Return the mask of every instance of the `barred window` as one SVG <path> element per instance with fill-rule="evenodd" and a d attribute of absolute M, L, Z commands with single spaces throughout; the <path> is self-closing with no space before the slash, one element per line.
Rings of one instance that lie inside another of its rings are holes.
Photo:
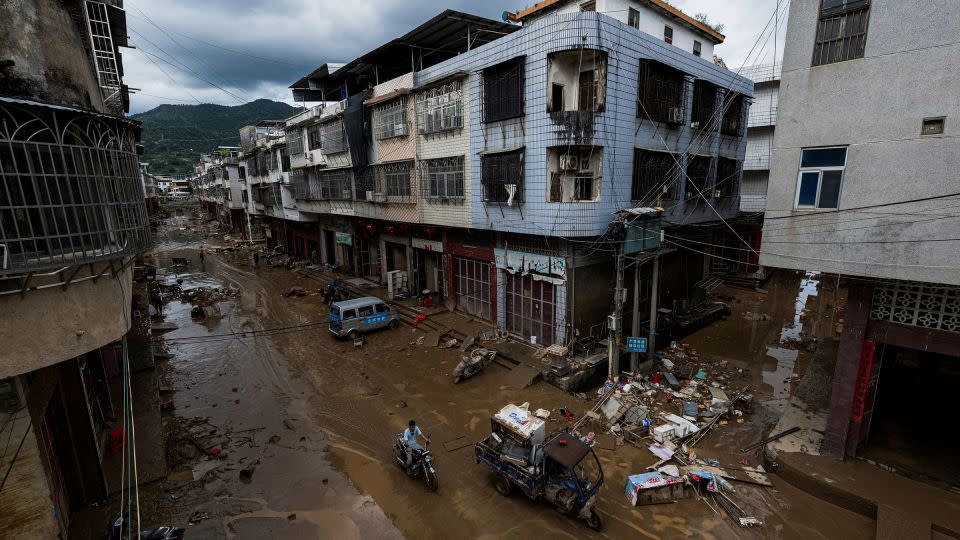
<path fill-rule="evenodd" d="M 425 160 L 424 170 L 426 193 L 427 198 L 464 198 L 464 160 L 462 156 Z"/>
<path fill-rule="evenodd" d="M 266 151 L 261 151 L 256 154 L 255 160 L 255 176 L 266 176 L 268 169 L 269 153 Z"/>
<path fill-rule="evenodd" d="M 285 138 L 288 152 L 289 155 L 295 155 L 302 154 L 304 151 L 303 139 L 302 135 L 302 131 L 299 127 L 297 128 L 286 132 Z"/>
<path fill-rule="evenodd" d="M 525 61 L 524 57 L 520 57 L 488 68 L 483 71 L 483 96 L 484 122 L 491 122 L 523 116 L 524 106 L 524 75 Z"/>
<path fill-rule="evenodd" d="M 353 198 L 353 183 L 352 172 L 348 169 L 341 169 L 337 170 L 327 171 L 320 172 L 318 176 L 319 190 L 319 199 L 324 200 L 349 200 Z"/>
<path fill-rule="evenodd" d="M 404 167 L 388 167 L 384 172 L 385 193 L 387 197 L 398 197 L 407 198 L 411 196 L 411 174 L 413 166 L 412 162 L 408 162 Z"/>
<path fill-rule="evenodd" d="M 706 191 L 709 181 L 709 176 L 712 158 L 708 156 L 689 156 L 686 169 L 687 181 L 687 186 L 686 190 L 688 199 L 702 200 L 701 193 L 704 199 L 709 197 L 710 193 Z"/>
<path fill-rule="evenodd" d="M 274 171 L 280 169 L 280 161 L 278 157 L 277 149 L 275 147 L 269 149 L 266 154 L 266 167 L 268 171 Z"/>
<path fill-rule="evenodd" d="M 463 111 L 461 81 L 455 82 L 436 88 L 416 96 L 418 120 L 418 128 L 422 134 L 427 134 L 456 129 L 463 127 Z"/>
<path fill-rule="evenodd" d="M 683 72 L 661 63 L 645 59 L 640 61 L 639 78 L 639 91 L 637 111 L 637 118 L 648 118 L 654 121 L 676 124 L 683 124 L 686 116 L 685 103 L 685 76 Z"/>
<path fill-rule="evenodd" d="M 322 146 L 325 154 L 332 154 L 346 151 L 347 147 L 346 136 L 342 119 L 337 121 L 326 123 L 321 125 L 322 135 Z"/>
<path fill-rule="evenodd" d="M 735 197 L 738 193 L 738 187 L 740 183 L 742 166 L 740 161 L 728 158 L 718 157 L 717 166 L 717 171 L 715 185 L 715 198 L 728 198 Z"/>
<path fill-rule="evenodd" d="M 315 150 L 321 148 L 322 143 L 321 128 L 320 124 L 314 124 L 307 128 L 308 150 Z"/>
<path fill-rule="evenodd" d="M 639 203 L 653 202 L 659 200 L 676 200 L 677 190 L 678 155 L 672 153 L 647 150 L 636 149 L 634 153 L 633 178 L 631 200 Z"/>
<path fill-rule="evenodd" d="M 376 134 L 377 140 L 380 140 L 407 135 L 408 131 L 407 122 L 407 109 L 406 98 L 402 98 L 376 108 L 377 117 Z"/>
<path fill-rule="evenodd" d="M 871 3 L 870 0 L 822 0 L 816 33 L 812 64 L 816 66 L 860 58 L 864 56 Z"/>
<path fill-rule="evenodd" d="M 717 86 L 705 80 L 697 79 L 694 84 L 693 107 L 691 122 L 691 127 L 698 130 L 715 129 L 716 123 L 712 118 L 715 113 Z"/>
<path fill-rule="evenodd" d="M 524 153 L 522 149 L 516 151 L 490 154 L 486 154 L 481 158 L 484 201 L 490 203 L 506 203 L 510 204 L 523 202 L 524 183 L 523 164 Z"/>
<path fill-rule="evenodd" d="M 724 111 L 721 126 L 721 133 L 726 135 L 735 136 L 740 136 L 742 132 L 744 122 L 746 107 L 745 98 L 739 93 L 729 90 L 726 94 L 724 100 Z"/>

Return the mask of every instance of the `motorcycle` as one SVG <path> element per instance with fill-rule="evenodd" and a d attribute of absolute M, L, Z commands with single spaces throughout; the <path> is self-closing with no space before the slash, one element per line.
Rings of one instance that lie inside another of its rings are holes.
<path fill-rule="evenodd" d="M 126 530 L 125 517 L 121 514 L 113 522 L 105 536 L 105 540 L 183 540 L 185 533 L 185 529 L 179 527 L 163 526 L 148 530 L 139 532 L 139 535 L 134 538 L 130 538 L 126 537 Z"/>
<path fill-rule="evenodd" d="M 335 302 L 342 301 L 347 299 L 351 296 L 344 285 L 342 280 L 338 279 L 327 281 L 321 292 L 322 298 L 325 304 L 329 305 Z"/>
<path fill-rule="evenodd" d="M 462 356 L 462 360 L 456 367 L 454 371 L 454 385 L 473 376 L 480 372 L 485 366 L 492 362 L 496 355 L 496 351 L 480 348 L 473 351 L 470 356 Z"/>
<path fill-rule="evenodd" d="M 439 485 L 431 454 L 428 448 L 430 443 L 430 436 L 426 436 L 426 447 L 418 447 L 412 449 L 412 457 L 409 469 L 406 463 L 406 451 L 407 447 L 402 434 L 397 436 L 394 448 L 396 452 L 396 460 L 400 467 L 406 470 L 411 477 L 423 476 L 427 488 L 431 491 L 436 491 Z"/>

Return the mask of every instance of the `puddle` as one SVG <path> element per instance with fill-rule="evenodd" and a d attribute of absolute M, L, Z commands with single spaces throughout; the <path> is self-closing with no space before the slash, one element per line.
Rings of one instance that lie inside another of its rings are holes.
<path fill-rule="evenodd" d="M 815 279 L 818 275 L 808 271 L 802 280 L 795 300 L 793 317 L 786 322 L 781 329 L 779 337 L 778 345 L 768 345 L 766 355 L 776 361 L 774 369 L 770 370 L 766 369 L 762 370 L 762 381 L 774 388 L 770 401 L 772 405 L 782 410 L 786 405 L 790 396 L 791 386 L 800 354 L 798 347 L 804 335 L 804 326 L 803 319 L 809 299 L 818 295 L 819 280 Z"/>

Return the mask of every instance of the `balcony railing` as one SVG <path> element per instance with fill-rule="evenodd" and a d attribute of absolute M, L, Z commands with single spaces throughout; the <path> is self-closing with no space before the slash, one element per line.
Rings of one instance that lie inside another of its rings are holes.
<path fill-rule="evenodd" d="M 758 127 L 775 125 L 776 121 L 778 107 L 776 107 L 761 109 L 755 109 L 756 105 L 750 109 L 748 116 L 748 127 Z"/>
<path fill-rule="evenodd" d="M 148 250 L 151 241 L 136 150 L 135 125 L 120 118 L 78 110 L 0 99 L 0 275 L 28 273 L 130 256 Z"/>

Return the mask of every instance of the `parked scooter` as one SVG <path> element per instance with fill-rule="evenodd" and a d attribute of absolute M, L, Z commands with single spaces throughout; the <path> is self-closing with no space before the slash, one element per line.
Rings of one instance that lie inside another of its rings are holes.
<path fill-rule="evenodd" d="M 462 360 L 456 367 L 454 371 L 454 385 L 477 374 L 487 365 L 492 362 L 496 355 L 496 351 L 482 348 L 473 351 L 470 356 L 462 356 Z"/>
<path fill-rule="evenodd" d="M 139 535 L 134 538 L 130 538 L 126 536 L 126 525 L 124 516 L 122 515 L 117 517 L 105 535 L 105 540 L 183 540 L 185 533 L 185 529 L 179 527 L 163 526 L 148 530 L 139 532 Z"/>
<path fill-rule="evenodd" d="M 327 281 L 321 292 L 322 298 L 325 304 L 329 305 L 335 302 L 346 300 L 351 296 L 345 287 L 343 281 L 339 279 L 335 279 L 333 280 Z"/>
<path fill-rule="evenodd" d="M 396 452 L 396 459 L 398 464 L 407 471 L 409 475 L 413 477 L 422 476 L 428 489 L 435 492 L 438 488 L 438 481 L 431 454 L 428 448 L 430 441 L 430 436 L 426 436 L 426 446 L 412 449 L 412 457 L 409 469 L 406 464 L 406 452 L 407 448 L 402 434 L 397 436 L 394 448 Z"/>

